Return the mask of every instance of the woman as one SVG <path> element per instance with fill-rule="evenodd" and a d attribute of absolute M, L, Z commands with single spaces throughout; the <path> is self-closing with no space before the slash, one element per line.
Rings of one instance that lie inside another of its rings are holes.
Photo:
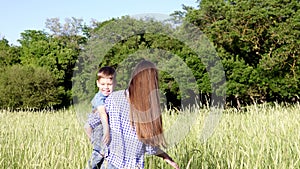
<path fill-rule="evenodd" d="M 164 147 L 166 143 L 163 135 L 162 122 L 158 90 L 158 73 L 154 64 L 144 60 L 137 65 L 133 73 L 127 90 L 125 90 L 114 92 L 106 99 L 106 110 L 109 116 L 109 120 L 111 132 L 111 141 L 108 147 L 109 152 L 107 153 L 108 169 L 116 168 L 125 169 L 144 168 L 144 157 L 145 153 L 155 155 L 162 158 L 174 168 L 179 169 L 178 165 L 172 160 L 170 156 L 158 147 Z"/>

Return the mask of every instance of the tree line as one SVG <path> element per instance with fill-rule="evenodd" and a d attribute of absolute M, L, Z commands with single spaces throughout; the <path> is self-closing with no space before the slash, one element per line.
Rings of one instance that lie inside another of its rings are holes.
<path fill-rule="evenodd" d="M 67 18 L 63 24 L 58 18 L 47 19 L 45 25 L 49 32 L 38 30 L 25 30 L 18 41 L 20 46 L 12 45 L 3 37 L 0 42 L 0 108 L 59 108 L 68 107 L 78 100 L 90 100 L 96 91 L 95 80 L 95 73 L 100 66 L 112 66 L 118 69 L 116 90 L 126 87 L 132 67 L 142 58 L 147 58 L 159 64 L 160 72 L 160 86 L 167 103 L 177 106 L 184 102 L 191 103 L 196 96 L 201 103 L 212 102 L 212 95 L 224 97 L 226 105 L 239 107 L 250 104 L 276 101 L 293 103 L 299 101 L 299 79 L 300 23 L 299 0 L 256 0 L 252 1 L 242 0 L 237 1 L 217 0 L 200 0 L 198 9 L 183 5 L 182 11 L 176 11 L 171 15 L 172 19 L 167 22 L 156 21 L 150 18 L 141 20 L 134 19 L 127 16 L 116 18 L 102 22 L 94 21 L 89 25 L 85 24 L 83 20 L 75 18 Z M 220 59 L 221 67 L 218 63 L 216 59 Z M 192 76 L 196 79 L 188 79 Z"/>

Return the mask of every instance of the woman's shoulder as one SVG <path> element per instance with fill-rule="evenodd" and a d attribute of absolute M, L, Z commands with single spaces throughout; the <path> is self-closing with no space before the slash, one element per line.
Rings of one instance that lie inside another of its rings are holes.
<path fill-rule="evenodd" d="M 110 99 L 116 100 L 114 99 L 119 99 L 117 100 L 125 98 L 125 90 L 117 90 L 119 91 L 114 91 L 109 95 L 107 99 L 112 100 Z"/>
<path fill-rule="evenodd" d="M 118 96 L 121 95 L 125 95 L 125 90 L 119 90 L 117 91 L 113 91 L 110 95 Z"/>
<path fill-rule="evenodd" d="M 105 101 L 105 103 L 107 107 L 106 107 L 108 111 L 112 111 L 110 110 L 115 109 L 117 110 L 122 109 L 128 107 L 128 100 L 126 98 L 125 94 L 125 90 L 118 90 L 120 91 L 115 91 L 111 93 Z"/>

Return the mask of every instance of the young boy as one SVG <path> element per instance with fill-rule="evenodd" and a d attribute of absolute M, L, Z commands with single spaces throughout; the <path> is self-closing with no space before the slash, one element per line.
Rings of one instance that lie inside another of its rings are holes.
<path fill-rule="evenodd" d="M 105 109 L 104 104 L 105 100 L 108 96 L 108 95 L 112 93 L 114 85 L 114 78 L 115 72 L 114 68 L 106 66 L 101 68 L 100 69 L 97 74 L 97 78 L 96 83 L 99 90 L 95 95 L 91 102 L 92 104 L 92 111 L 89 115 L 85 128 L 87 134 L 93 146 L 93 151 L 91 157 L 89 161 L 89 167 L 93 169 L 100 168 L 103 162 L 106 149 L 106 146 L 110 140 L 109 128 L 108 123 L 108 118 Z"/>

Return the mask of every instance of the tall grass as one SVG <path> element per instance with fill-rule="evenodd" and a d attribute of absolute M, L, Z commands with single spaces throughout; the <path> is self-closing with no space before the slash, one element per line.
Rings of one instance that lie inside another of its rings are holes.
<path fill-rule="evenodd" d="M 7 169 L 14 169 L 21 168 L 25 169 L 42 168 L 76 168 L 81 169 L 85 167 L 87 159 L 89 158 L 91 148 L 84 132 L 82 128 L 77 121 L 75 112 L 69 111 L 45 112 L 8 112 L 2 111 L 0 114 L 0 168 Z"/>
<path fill-rule="evenodd" d="M 243 112 L 238 112 L 233 109 L 223 111 L 222 117 L 215 129 L 212 136 L 205 141 L 199 139 L 203 129 L 203 124 L 209 112 L 207 109 L 198 109 L 193 113 L 199 113 L 195 122 L 184 137 L 180 139 L 180 142 L 166 149 L 167 153 L 179 164 L 181 168 L 189 168 L 196 169 L 200 168 L 219 169 L 229 168 L 234 169 L 238 168 L 243 169 L 257 169 L 261 168 L 288 169 L 300 168 L 300 105 L 284 106 L 276 104 L 272 106 L 264 105 L 247 107 Z M 78 121 L 75 113 L 69 109 L 64 111 L 50 112 L 16 112 L 0 111 L 0 168 L 85 168 L 86 164 L 91 152 L 91 146 L 85 134 L 82 126 Z M 170 113 L 164 113 L 164 122 L 166 130 L 177 129 L 168 138 L 168 142 L 177 136 L 188 124 L 188 121 L 180 124 L 186 124 L 176 128 L 175 122 L 179 120 L 190 120 L 189 118 L 185 118 L 180 114 L 190 114 L 184 111 L 176 113 L 175 111 Z M 171 168 L 162 159 L 152 156 L 147 156 L 146 161 L 146 168 Z"/>
<path fill-rule="evenodd" d="M 222 169 L 226 168 L 235 169 L 263 169 L 267 168 L 278 169 L 291 169 L 300 168 L 300 108 L 299 104 L 291 106 L 283 106 L 276 104 L 272 106 L 264 105 L 247 107 L 243 112 L 238 112 L 233 109 L 225 110 L 220 121 L 213 134 L 207 141 L 201 141 L 200 137 L 203 127 L 203 122 L 208 113 L 203 110 L 198 111 L 203 114 L 197 120 L 198 124 L 193 127 L 187 137 L 175 146 L 167 150 L 170 155 L 180 164 L 181 168 L 188 168 Z M 155 157 L 151 157 L 147 159 L 148 168 L 153 168 L 153 166 L 159 166 L 156 168 L 170 168 L 166 163 Z"/>

